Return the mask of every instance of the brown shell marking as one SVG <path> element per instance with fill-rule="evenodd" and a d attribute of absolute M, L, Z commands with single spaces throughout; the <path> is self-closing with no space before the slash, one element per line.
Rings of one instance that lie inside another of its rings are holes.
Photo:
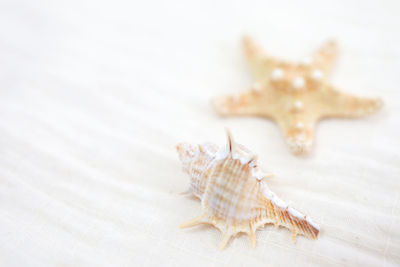
<path fill-rule="evenodd" d="M 228 133 L 228 146 L 218 150 L 216 146 L 209 144 L 200 145 L 178 144 L 177 149 L 185 170 L 191 177 L 189 191 L 201 199 L 202 214 L 190 222 L 180 225 L 181 228 L 191 227 L 200 224 L 211 224 L 218 228 L 224 235 L 219 249 L 224 248 L 232 236 L 240 232 L 248 233 L 253 247 L 256 242 L 255 233 L 258 228 L 268 223 L 272 223 L 276 226 L 282 226 L 291 229 L 293 241 L 297 235 L 301 234 L 313 239 L 317 238 L 319 231 L 319 227 L 307 217 L 286 205 L 286 203 L 270 191 L 264 179 L 272 176 L 272 174 L 265 174 L 258 168 L 256 156 L 244 147 L 234 142 Z"/>

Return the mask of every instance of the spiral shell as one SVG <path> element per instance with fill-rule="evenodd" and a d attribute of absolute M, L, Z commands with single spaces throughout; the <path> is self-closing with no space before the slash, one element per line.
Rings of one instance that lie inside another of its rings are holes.
<path fill-rule="evenodd" d="M 272 222 L 276 227 L 281 226 L 288 228 L 292 231 L 292 239 L 295 240 L 297 235 L 301 234 L 313 239 L 317 238 L 319 231 L 319 226 L 301 213 L 290 207 L 270 190 L 264 179 L 273 175 L 264 173 L 257 165 L 257 157 L 242 145 L 235 143 L 228 131 L 228 145 L 220 149 L 215 145 L 208 143 L 197 145 L 182 143 L 177 145 L 179 157 L 183 164 L 183 170 L 190 175 L 190 184 L 188 192 L 193 194 L 201 200 L 202 212 L 200 216 L 187 223 L 180 225 L 181 228 L 191 227 L 200 224 L 212 224 L 224 234 L 220 249 L 224 248 L 232 236 L 240 232 L 248 233 L 254 248 L 256 242 L 255 233 L 259 227 Z"/>

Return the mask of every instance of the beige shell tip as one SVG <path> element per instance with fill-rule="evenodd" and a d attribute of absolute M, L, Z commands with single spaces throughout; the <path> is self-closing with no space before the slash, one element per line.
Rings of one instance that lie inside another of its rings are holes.
<path fill-rule="evenodd" d="M 219 246 L 219 250 L 222 251 L 226 246 L 229 242 L 232 236 L 229 234 L 225 234 L 224 233 L 223 238 Z"/>
<path fill-rule="evenodd" d="M 256 244 L 256 237 L 255 232 L 251 232 L 253 233 L 249 233 L 248 235 L 250 239 L 252 248 L 255 248 Z"/>
<path fill-rule="evenodd" d="M 190 221 L 179 225 L 179 228 L 183 229 L 192 227 L 203 223 L 202 220 L 206 215 L 202 215 Z"/>

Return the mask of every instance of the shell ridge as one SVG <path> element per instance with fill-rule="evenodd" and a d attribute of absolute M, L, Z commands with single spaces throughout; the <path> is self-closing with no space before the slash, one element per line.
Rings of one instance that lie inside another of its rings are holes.
<path fill-rule="evenodd" d="M 273 208 L 275 217 L 277 220 L 277 224 L 281 225 L 290 229 L 300 228 L 301 231 L 299 233 L 309 236 L 313 237 L 317 235 L 320 229 L 318 225 L 316 224 L 310 219 L 295 209 L 290 207 L 274 193 L 268 187 L 262 180 L 261 183 L 261 192 L 267 199 L 271 204 Z"/>

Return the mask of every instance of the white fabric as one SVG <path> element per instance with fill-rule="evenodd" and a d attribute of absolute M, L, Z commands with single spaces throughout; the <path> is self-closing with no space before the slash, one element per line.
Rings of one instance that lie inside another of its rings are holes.
<path fill-rule="evenodd" d="M 58 1 L 8 0 L 0 4 L 0 266 L 281 266 L 327 266 L 331 265 L 392 266 L 400 264 L 400 93 L 400 76 L 399 1 L 246 1 L 242 3 L 231 1 Z M 339 42 L 340 57 L 330 81 L 342 90 L 362 96 L 381 96 L 385 102 L 385 108 L 377 114 L 358 120 L 333 119 L 321 122 L 317 129 L 315 146 L 311 155 L 302 158 L 291 155 L 278 128 L 273 122 L 258 118 L 219 118 L 209 104 L 211 96 L 245 91 L 253 82 L 242 54 L 239 38 L 248 32 L 273 55 L 298 61 L 332 36 Z M 177 226 L 200 214 L 200 203 L 196 199 L 179 195 L 187 186 L 188 178 L 181 170 L 175 147 L 179 141 L 226 143 L 224 127 L 228 127 L 237 141 L 258 153 L 261 167 L 277 175 L 267 184 L 278 196 L 320 224 L 321 232 L 318 241 L 300 237 L 292 244 L 290 231 L 267 226 L 257 231 L 257 246 L 252 250 L 248 236 L 240 235 L 232 240 L 223 252 L 216 250 L 222 237 L 216 228 L 205 226 L 181 230 Z"/>

